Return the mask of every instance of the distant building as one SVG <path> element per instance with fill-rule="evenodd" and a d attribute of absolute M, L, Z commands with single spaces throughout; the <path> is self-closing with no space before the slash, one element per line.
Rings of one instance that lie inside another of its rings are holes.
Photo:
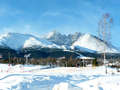
<path fill-rule="evenodd" d="M 77 57 L 77 59 L 88 60 L 94 60 L 96 58 L 90 57 L 88 57 L 86 56 L 81 55 Z"/>
<path fill-rule="evenodd" d="M 85 66 L 89 64 L 93 64 L 92 63 L 95 58 L 91 57 L 88 57 L 86 56 L 81 55 L 76 58 L 76 59 L 80 60 L 78 62 L 78 64 L 82 63 L 82 66 Z"/>
<path fill-rule="evenodd" d="M 64 56 L 62 57 L 57 58 L 58 60 L 62 60 L 67 58 Z"/>

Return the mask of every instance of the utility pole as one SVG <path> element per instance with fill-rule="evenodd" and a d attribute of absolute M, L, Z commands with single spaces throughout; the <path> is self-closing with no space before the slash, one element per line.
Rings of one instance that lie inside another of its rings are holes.
<path fill-rule="evenodd" d="M 26 60 L 26 64 L 28 64 L 28 58 L 29 58 L 31 54 L 25 54 L 24 56 Z"/>
<path fill-rule="evenodd" d="M 8 64 L 9 62 L 8 66 L 10 66 L 10 52 L 8 52 Z"/>

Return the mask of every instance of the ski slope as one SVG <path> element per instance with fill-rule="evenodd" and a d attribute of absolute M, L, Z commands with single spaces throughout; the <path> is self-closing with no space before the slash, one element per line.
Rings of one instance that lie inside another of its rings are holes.
<path fill-rule="evenodd" d="M 103 66 L 94 68 L 92 67 L 77 68 L 75 67 L 62 67 L 50 68 L 49 66 L 45 66 L 23 65 L 25 66 L 19 65 L 13 66 L 9 66 L 6 64 L 0 64 L 0 90 L 119 90 L 120 88 L 120 73 L 116 72 L 116 69 L 114 69 L 108 68 L 109 73 L 106 75 L 104 71 L 104 67 Z"/>

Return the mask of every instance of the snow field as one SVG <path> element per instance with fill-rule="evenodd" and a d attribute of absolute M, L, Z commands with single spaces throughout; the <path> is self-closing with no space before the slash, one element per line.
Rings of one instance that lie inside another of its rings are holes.
<path fill-rule="evenodd" d="M 120 86 L 120 73 L 116 72 L 116 69 L 108 68 L 108 72 L 107 76 L 105 73 L 105 69 L 103 66 L 99 67 L 87 67 L 81 68 L 83 67 L 78 68 L 74 67 L 63 67 L 49 68 L 49 66 L 41 66 L 27 65 L 21 66 L 23 65 L 10 66 L 10 67 L 6 64 L 0 64 L 0 90 L 119 90 Z"/>

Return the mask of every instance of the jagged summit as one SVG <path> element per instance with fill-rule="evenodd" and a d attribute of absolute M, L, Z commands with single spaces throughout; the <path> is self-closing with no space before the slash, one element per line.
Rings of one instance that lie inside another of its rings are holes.
<path fill-rule="evenodd" d="M 52 31 L 54 32 L 51 32 L 44 36 L 43 38 L 45 38 L 49 41 L 59 45 L 64 45 L 71 46 L 73 42 L 75 42 L 81 35 L 81 33 L 77 32 L 73 34 L 67 34 L 69 35 L 62 34 L 56 31 Z"/>
<path fill-rule="evenodd" d="M 51 32 L 49 32 L 46 36 L 46 38 L 49 39 L 55 36 L 61 34 L 55 30 Z"/>

